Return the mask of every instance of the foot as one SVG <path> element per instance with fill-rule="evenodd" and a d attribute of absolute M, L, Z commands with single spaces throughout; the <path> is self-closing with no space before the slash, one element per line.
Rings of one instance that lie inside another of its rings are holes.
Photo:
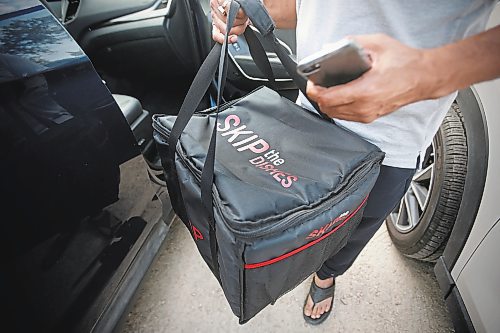
<path fill-rule="evenodd" d="M 304 307 L 304 315 L 309 317 L 313 319 L 317 319 L 321 317 L 324 313 L 331 310 L 332 301 L 333 297 L 327 298 L 315 304 L 312 299 L 310 293 L 307 298 L 306 304 Z M 320 288 L 324 289 L 332 286 L 335 282 L 333 277 L 323 280 L 321 280 L 315 273 L 314 278 L 314 283 Z"/>

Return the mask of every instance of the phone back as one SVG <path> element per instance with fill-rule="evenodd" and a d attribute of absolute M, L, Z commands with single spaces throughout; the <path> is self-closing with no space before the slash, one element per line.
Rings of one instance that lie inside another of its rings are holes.
<path fill-rule="evenodd" d="M 314 83 L 321 86 L 326 87 L 347 83 L 359 77 L 370 68 L 368 57 L 364 54 L 363 50 L 353 44 L 349 44 L 333 52 L 319 58 L 311 63 L 302 65 L 298 68 L 301 73 Z"/>

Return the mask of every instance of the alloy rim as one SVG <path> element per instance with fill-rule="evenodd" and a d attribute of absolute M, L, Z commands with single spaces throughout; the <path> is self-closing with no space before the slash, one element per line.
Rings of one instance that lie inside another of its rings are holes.
<path fill-rule="evenodd" d="M 393 211 L 388 217 L 389 220 L 400 233 L 407 233 L 415 229 L 421 221 L 423 215 L 427 207 L 432 189 L 434 176 L 435 154 L 435 146 L 434 141 L 429 148 L 421 168 L 416 172 L 412 180 L 409 188 L 402 200 L 398 208 Z"/>

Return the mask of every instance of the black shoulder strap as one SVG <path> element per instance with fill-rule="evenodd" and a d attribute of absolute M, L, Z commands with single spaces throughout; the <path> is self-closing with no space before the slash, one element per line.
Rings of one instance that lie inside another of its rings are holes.
<path fill-rule="evenodd" d="M 221 49 L 221 44 L 216 44 L 210 52 L 197 73 L 182 104 L 175 122 L 168 139 L 168 153 L 165 160 L 171 175 L 166 175 L 167 185 L 170 199 L 174 208 L 182 221 L 188 221 L 187 213 L 185 208 L 176 168 L 175 159 L 176 149 L 180 136 L 202 99 L 205 91 L 207 90 L 216 71 L 217 67 L 217 61 L 220 57 Z"/>
<path fill-rule="evenodd" d="M 220 281 L 218 258 L 218 249 L 216 237 L 216 229 L 213 205 L 213 193 L 212 189 L 214 181 L 215 152 L 217 133 L 217 124 L 222 96 L 227 74 L 228 49 L 227 45 L 228 41 L 228 33 L 231 29 L 237 13 L 240 7 L 238 3 L 231 2 L 230 9 L 227 18 L 227 27 L 221 52 L 219 63 L 219 69 L 217 85 L 216 115 L 214 123 L 210 142 L 201 177 L 201 200 L 203 205 L 207 212 L 210 226 L 209 233 L 211 253 L 214 273 Z"/>

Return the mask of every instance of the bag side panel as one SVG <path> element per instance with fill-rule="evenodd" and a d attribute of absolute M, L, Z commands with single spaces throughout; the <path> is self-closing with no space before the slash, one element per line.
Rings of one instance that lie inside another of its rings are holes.
<path fill-rule="evenodd" d="M 237 241 L 231 232 L 225 228 L 225 223 L 221 222 L 219 215 L 215 214 L 216 231 L 216 235 L 218 246 L 218 259 L 220 278 L 220 283 L 226 298 L 233 312 L 236 316 L 240 317 L 240 296 L 241 292 L 240 281 L 240 272 L 243 268 L 243 244 Z M 189 219 L 187 226 L 202 257 L 213 273 L 213 265 L 210 246 L 209 224 L 206 211 L 201 202 L 201 191 L 197 181 L 188 169 L 186 169 L 177 156 L 176 164 L 184 200 Z"/>
<path fill-rule="evenodd" d="M 200 195 L 200 188 L 196 179 L 189 170 L 185 168 L 179 157 L 176 157 L 176 166 L 181 190 L 188 217 L 188 220 L 184 222 L 190 233 L 198 249 L 204 260 L 213 272 L 213 266 L 210 247 L 209 230 L 209 224 L 206 211 L 201 202 Z"/>
<path fill-rule="evenodd" d="M 155 131 L 154 131 L 153 135 L 156 145 L 161 161 L 162 166 L 164 170 L 164 176 L 166 177 L 167 183 L 173 179 L 174 175 L 172 168 L 167 158 L 168 154 L 169 147 L 168 142 L 168 138 Z M 182 215 L 183 210 L 181 206 L 183 203 L 179 193 L 174 192 L 174 189 L 168 189 L 170 200 L 174 211 L 188 229 L 190 226 L 187 217 Z"/>
<path fill-rule="evenodd" d="M 243 277 L 243 270 L 244 266 L 243 259 L 243 255 L 244 243 L 236 238 L 234 236 L 231 231 L 226 228 L 225 223 L 221 222 L 220 217 L 216 214 L 216 232 L 218 243 L 218 255 L 220 276 L 221 280 L 220 282 L 226 298 L 234 314 L 241 319 L 244 311 L 241 307 L 242 303 L 242 293 L 243 291 L 241 278 Z"/>

